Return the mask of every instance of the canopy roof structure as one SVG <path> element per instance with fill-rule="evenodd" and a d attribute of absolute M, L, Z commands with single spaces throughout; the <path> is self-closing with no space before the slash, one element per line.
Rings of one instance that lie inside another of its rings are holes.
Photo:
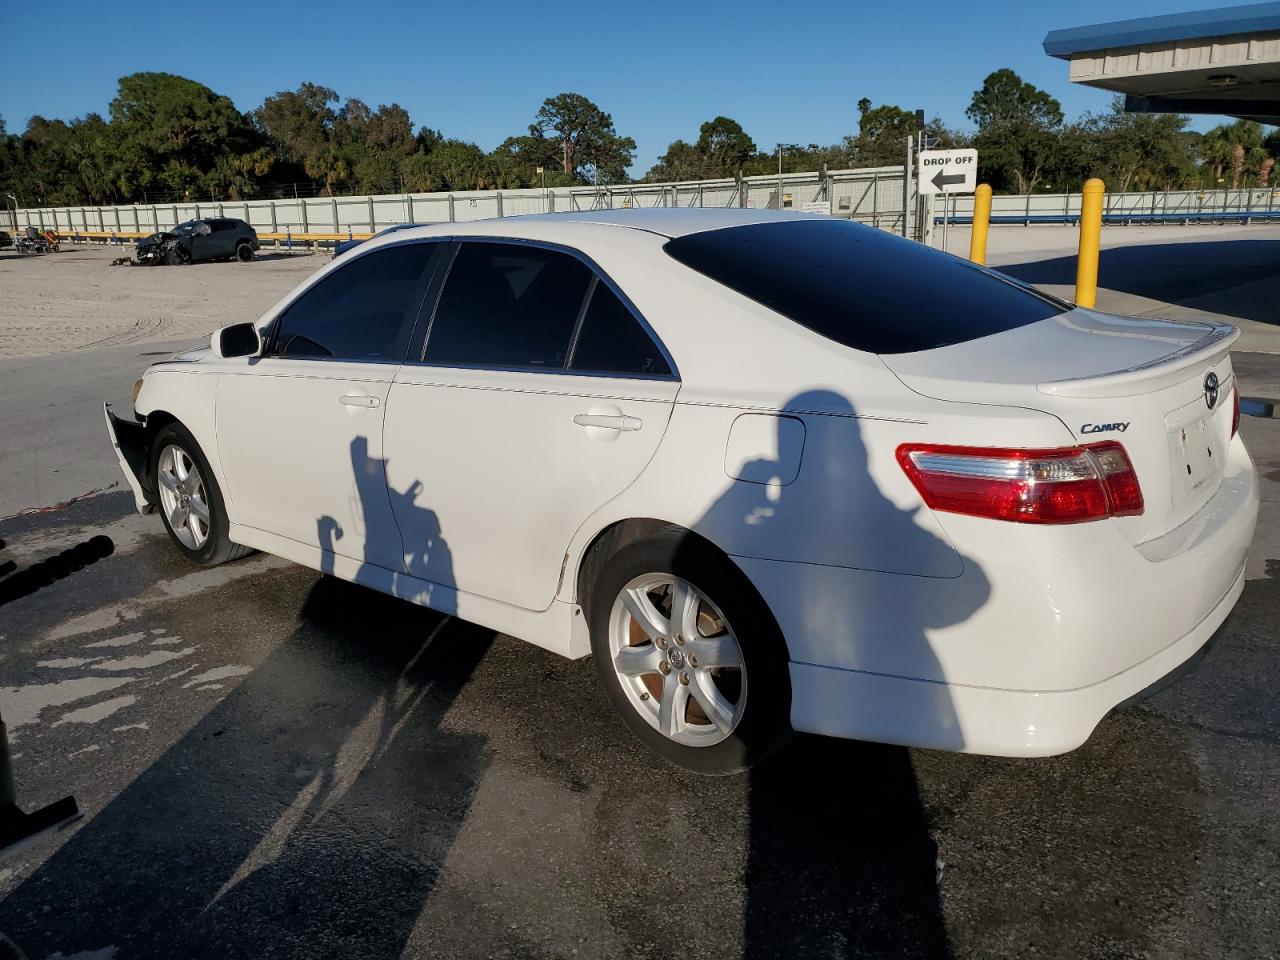
<path fill-rule="evenodd" d="M 1267 2 L 1209 10 L 1136 19 L 1051 31 L 1043 42 L 1045 53 L 1068 62 L 1070 81 L 1123 94 L 1130 112 L 1169 112 L 1224 115 L 1251 118 L 1265 123 L 1280 124 L 1280 2 Z"/>

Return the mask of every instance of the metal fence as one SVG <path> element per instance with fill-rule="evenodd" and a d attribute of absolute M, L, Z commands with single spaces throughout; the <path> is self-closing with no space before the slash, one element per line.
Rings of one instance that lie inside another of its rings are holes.
<path fill-rule="evenodd" d="M 1111 223 L 1142 223 L 1165 222 L 1186 223 L 1223 221 L 1244 222 L 1280 219 L 1280 189 L 1252 188 L 1232 190 L 1107 193 L 1104 198 L 1104 221 Z M 1080 214 L 1081 196 L 1079 192 L 1062 194 L 1006 195 L 992 197 L 991 222 L 1027 224 L 1077 222 Z M 949 206 L 946 211 L 953 223 L 971 223 L 973 209 L 973 195 L 955 195 L 949 196 Z M 934 203 L 933 214 L 939 223 L 944 215 L 943 198 L 939 196 Z"/>
<path fill-rule="evenodd" d="M 371 233 L 392 224 L 459 222 L 525 214 L 635 207 L 734 207 L 810 210 L 850 219 L 892 231 L 902 231 L 904 186 L 902 166 L 671 183 L 584 187 L 209 202 L 22 208 L 12 215 L 15 228 L 52 229 L 73 237 L 80 234 L 96 239 L 127 238 L 163 230 L 189 219 L 227 216 L 246 220 L 263 236 L 277 242 L 290 238 L 320 240 Z M 1107 193 L 1103 217 L 1107 223 L 1190 222 L 1280 220 L 1280 190 L 1252 188 L 1235 190 Z M 1080 214 L 1080 193 L 993 196 L 992 223 L 1024 224 L 1075 223 Z M 971 222 L 974 197 L 956 194 L 933 197 L 930 221 Z"/>
<path fill-rule="evenodd" d="M 18 209 L 15 226 L 57 230 L 65 234 L 148 234 L 194 218 L 223 216 L 244 219 L 261 233 L 292 235 L 369 233 L 393 224 L 459 222 L 525 214 L 635 207 L 742 207 L 815 210 L 893 230 L 900 229 L 903 213 L 903 175 L 901 166 L 658 184 L 387 195 L 103 206 L 43 207 Z"/>

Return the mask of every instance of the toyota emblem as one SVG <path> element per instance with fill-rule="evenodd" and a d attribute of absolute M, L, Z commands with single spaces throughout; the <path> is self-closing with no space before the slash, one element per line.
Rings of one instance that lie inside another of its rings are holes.
<path fill-rule="evenodd" d="M 1219 394 L 1219 380 L 1215 372 L 1209 372 L 1206 376 L 1204 382 L 1204 394 L 1206 402 L 1209 409 L 1213 409 L 1217 402 Z"/>

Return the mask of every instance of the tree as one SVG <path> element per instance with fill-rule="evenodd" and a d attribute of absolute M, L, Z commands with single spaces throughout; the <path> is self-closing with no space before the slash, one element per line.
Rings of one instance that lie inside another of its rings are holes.
<path fill-rule="evenodd" d="M 916 115 L 895 105 L 872 107 L 870 99 L 864 98 L 858 101 L 859 129 L 857 136 L 847 139 L 853 162 L 858 166 L 866 167 L 892 165 L 900 165 L 904 161 L 905 139 L 918 131 Z"/>
<path fill-rule="evenodd" d="M 1064 119 L 1059 101 L 1046 92 L 1024 81 L 1011 69 L 1003 68 L 990 74 L 984 79 L 982 87 L 974 93 L 966 114 L 981 130 L 1011 128 L 1027 125 L 1049 129 L 1059 127 Z"/>
<path fill-rule="evenodd" d="M 312 153 L 304 162 L 304 169 L 309 177 L 323 181 L 324 185 L 322 193 L 331 196 L 335 195 L 335 186 L 340 182 L 347 180 L 351 177 L 351 170 L 343 151 L 334 143 L 328 143 Z"/>
<path fill-rule="evenodd" d="M 708 159 L 696 146 L 678 138 L 669 144 L 666 152 L 659 157 L 657 162 L 645 175 L 644 180 L 651 182 L 670 182 L 703 179 Z"/>
<path fill-rule="evenodd" d="M 1194 149 L 1197 136 L 1187 131 L 1188 117 L 1175 114 L 1127 113 L 1122 98 L 1116 97 L 1107 113 L 1087 113 L 1074 123 L 1065 124 L 1057 131 L 1057 144 L 1041 185 L 1049 189 L 1076 190 L 1090 177 L 1101 177 L 1115 191 L 1171 189 L 1196 181 L 1198 177 Z"/>
<path fill-rule="evenodd" d="M 667 150 L 644 177 L 649 182 L 665 182 L 734 176 L 747 165 L 757 153 L 756 145 L 736 120 L 722 116 L 701 124 L 697 142 L 692 144 L 682 140 L 671 141 Z"/>
<path fill-rule="evenodd" d="M 188 192 L 201 187 L 205 173 L 213 168 L 220 154 L 248 152 L 260 145 L 260 139 L 248 119 L 237 110 L 231 100 L 190 79 L 165 73 L 136 73 L 120 79 L 118 95 L 110 104 L 111 123 L 119 132 L 121 149 L 136 166 L 136 182 L 128 186 L 145 188 L 156 182 L 176 191 Z"/>
<path fill-rule="evenodd" d="M 1223 178 L 1224 170 L 1229 171 L 1231 189 L 1238 189 L 1249 174 L 1260 176 L 1261 167 L 1271 154 L 1264 145 L 1262 126 L 1253 120 L 1238 120 L 1233 123 L 1216 127 L 1205 134 L 1201 142 L 1201 157 L 1212 167 L 1215 184 Z M 1269 180 L 1271 170 L 1269 166 L 1266 174 Z"/>
<path fill-rule="evenodd" d="M 997 188 L 1013 187 L 1019 193 L 1031 193 L 1044 177 L 1046 170 L 1059 161 L 1060 137 L 1063 115 L 1059 102 L 1046 92 L 1024 81 L 1012 70 L 1004 68 L 989 74 L 974 95 L 965 113 L 979 128 L 973 143 L 979 150 L 980 175 Z"/>
<path fill-rule="evenodd" d="M 258 180 L 269 172 L 275 163 L 276 155 L 270 148 L 264 146 L 245 153 L 235 154 L 225 154 L 219 157 L 213 169 L 205 178 L 205 182 L 214 192 L 224 195 L 233 200 L 243 199 L 254 192 Z"/>
<path fill-rule="evenodd" d="M 1273 129 L 1265 138 L 1263 146 L 1267 155 L 1260 166 L 1257 182 L 1257 186 L 1265 188 L 1269 186 L 1271 176 L 1278 158 L 1280 158 L 1280 129 Z M 2 123 L 0 123 L 0 130 L 2 130 Z"/>
<path fill-rule="evenodd" d="M 584 182 L 612 183 L 625 182 L 627 178 L 626 169 L 632 162 L 636 145 L 632 138 L 619 136 L 614 127 L 612 117 L 583 95 L 575 93 L 563 93 L 544 100 L 529 131 L 533 148 L 539 139 L 554 142 L 562 171 Z"/>
<path fill-rule="evenodd" d="M 705 175 L 713 177 L 734 175 L 756 151 L 756 145 L 737 121 L 723 116 L 718 116 L 701 125 L 699 138 L 695 149 L 704 161 Z"/>
<path fill-rule="evenodd" d="M 303 83 L 294 91 L 281 91 L 266 99 L 252 115 L 255 124 L 274 145 L 282 160 L 299 165 L 330 141 L 337 116 L 332 106 L 340 100 L 334 89 L 310 83 Z"/>

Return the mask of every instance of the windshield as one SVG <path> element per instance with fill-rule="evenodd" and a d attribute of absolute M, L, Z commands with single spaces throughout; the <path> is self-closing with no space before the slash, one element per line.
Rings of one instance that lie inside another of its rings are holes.
<path fill-rule="evenodd" d="M 663 249 L 676 260 L 825 337 L 858 350 L 884 354 L 912 352 L 956 344 L 1027 325 L 1070 310 L 1071 306 L 985 268 L 880 230 L 835 218 L 776 221 L 695 233 L 669 241 Z"/>
<path fill-rule="evenodd" d="M 201 221 L 191 220 L 179 224 L 169 231 L 172 235 L 185 236 L 193 234 L 197 225 Z"/>

